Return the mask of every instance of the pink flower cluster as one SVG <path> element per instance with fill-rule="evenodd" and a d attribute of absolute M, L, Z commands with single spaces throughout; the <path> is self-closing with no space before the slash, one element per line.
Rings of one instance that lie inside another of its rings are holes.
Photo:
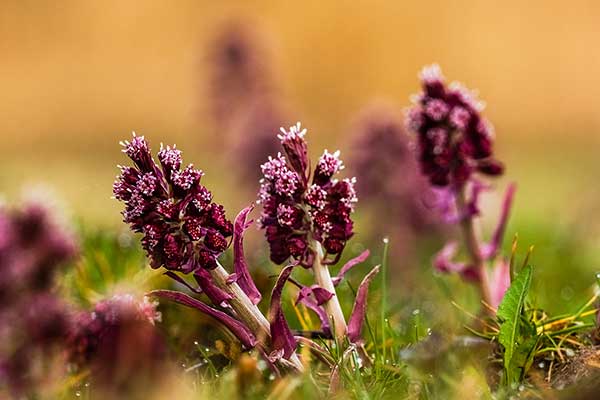
<path fill-rule="evenodd" d="M 129 224 L 133 231 L 143 233 L 142 245 L 150 258 L 152 268 L 162 267 L 187 273 L 201 269 L 213 269 L 216 265 L 216 259 L 229 245 L 228 239 L 233 233 L 233 225 L 226 217 L 223 207 L 213 202 L 211 193 L 200 182 L 203 172 L 196 169 L 191 164 L 182 169 L 181 152 L 173 146 L 161 147 L 158 156 L 160 167 L 154 162 L 147 143 L 143 136 L 134 135 L 133 139 L 122 143 L 125 152 L 134 163 L 136 167 L 121 167 L 121 174 L 114 183 L 113 190 L 115 198 L 125 203 L 123 214 L 125 222 Z"/>
<path fill-rule="evenodd" d="M 353 236 L 353 223 L 351 216 L 357 199 L 355 189 L 355 178 L 338 180 L 333 177 L 345 167 L 339 157 L 339 151 L 331 153 L 326 150 L 319 159 L 311 179 L 309 168 L 307 144 L 304 138 L 306 131 L 299 123 L 288 130 L 281 129 L 282 133 L 279 137 L 285 153 L 272 157 L 262 165 L 263 178 L 257 200 L 264 207 L 260 222 L 270 246 L 271 259 L 277 264 L 281 264 L 291 257 L 298 260 L 306 267 L 311 265 L 315 255 L 309 243 L 312 238 L 321 243 L 328 254 L 339 258 L 347 241 Z"/>
<path fill-rule="evenodd" d="M 423 92 L 414 97 L 414 106 L 407 112 L 408 128 L 418 134 L 418 156 L 422 172 L 427 175 L 432 185 L 462 187 L 470 178 L 474 172 L 495 176 L 503 173 L 503 165 L 492 156 L 493 134 L 491 124 L 480 115 L 483 106 L 470 91 L 458 83 L 446 84 L 438 65 L 431 65 L 423 69 L 420 75 Z"/>

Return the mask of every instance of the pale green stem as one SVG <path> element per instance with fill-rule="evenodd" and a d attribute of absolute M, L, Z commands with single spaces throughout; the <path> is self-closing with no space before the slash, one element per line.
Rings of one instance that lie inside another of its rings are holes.
<path fill-rule="evenodd" d="M 478 273 L 479 279 L 479 287 L 483 301 L 490 305 L 493 304 L 492 300 L 490 280 L 486 265 L 481 253 L 481 245 L 477 234 L 475 230 L 473 218 L 469 216 L 461 219 L 461 227 L 463 234 L 464 243 L 472 264 Z M 456 196 L 457 206 L 459 213 L 464 213 L 466 209 L 466 202 L 465 189 L 463 188 Z M 484 309 L 489 311 L 488 307 L 484 307 Z"/>
<path fill-rule="evenodd" d="M 256 305 L 254 305 L 246 294 L 237 283 L 227 283 L 229 274 L 219 263 L 218 266 L 210 271 L 212 277 L 216 285 L 220 288 L 230 293 L 233 297 L 229 300 L 229 304 L 235 312 L 237 317 L 253 332 L 260 345 L 266 350 L 270 348 L 271 335 L 270 332 L 270 325 L 268 321 Z M 297 371 L 303 371 L 304 367 L 295 353 L 288 360 L 290 365 Z"/>
<path fill-rule="evenodd" d="M 313 271 L 316 283 L 321 287 L 334 294 L 324 305 L 326 313 L 333 323 L 335 336 L 340 342 L 344 342 L 347 330 L 347 326 L 337 294 L 327 265 L 322 263 L 323 256 L 323 251 L 320 243 L 315 240 L 311 240 L 311 245 L 315 252 L 315 259 L 313 263 Z"/>

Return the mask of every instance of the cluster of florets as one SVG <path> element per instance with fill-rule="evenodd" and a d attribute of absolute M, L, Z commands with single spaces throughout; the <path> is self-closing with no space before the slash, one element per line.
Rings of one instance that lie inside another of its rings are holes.
<path fill-rule="evenodd" d="M 30 202 L 20 209 L 9 210 L 0 205 L 0 296 L 4 305 L 8 305 L 30 292 L 40 292 L 49 289 L 52 285 L 54 276 L 58 269 L 74 258 L 76 251 L 76 245 L 73 236 L 57 222 L 46 207 L 39 202 Z"/>
<path fill-rule="evenodd" d="M 352 167 L 353 172 L 358 178 L 357 191 L 362 200 L 368 200 L 376 210 L 383 224 L 397 232 L 404 231 L 408 228 L 415 231 L 431 228 L 434 223 L 434 219 L 426 205 L 432 196 L 427 179 L 419 172 L 409 135 L 405 131 L 402 118 L 393 107 L 385 104 L 376 104 L 365 107 L 353 127 L 354 133 Z M 402 237 L 402 243 L 411 239 L 407 237 Z"/>
<path fill-rule="evenodd" d="M 10 209 L 0 206 L 0 344 L 0 387 L 9 387 L 14 396 L 19 398 L 37 385 L 49 371 L 32 367 L 49 361 L 55 354 L 56 347 L 60 345 L 69 330 L 71 318 L 69 307 L 52 291 L 56 273 L 75 257 L 77 251 L 74 238 L 52 213 L 45 203 L 40 200 L 29 202 L 21 208 Z"/>
<path fill-rule="evenodd" d="M 354 187 L 355 178 L 339 180 L 332 178 L 345 167 L 339 157 L 339 151 L 332 153 L 325 150 L 318 162 L 311 180 L 308 165 L 307 145 L 304 137 L 306 132 L 299 123 L 286 131 L 282 128 L 279 137 L 286 156 L 279 154 L 262 165 L 263 177 L 260 182 L 259 201 L 264 207 L 260 222 L 270 246 L 271 258 L 275 263 L 281 264 L 290 257 L 300 260 L 303 265 L 311 265 L 314 254 L 309 242 L 313 239 L 321 243 L 328 254 L 339 257 L 347 241 L 353 234 L 353 223 L 351 217 L 357 199 Z"/>
<path fill-rule="evenodd" d="M 232 223 L 226 218 L 224 208 L 212 201 L 212 195 L 200 182 L 203 172 L 196 169 L 191 164 L 182 169 L 181 152 L 173 146 L 161 147 L 158 156 L 160 167 L 154 161 L 144 137 L 134 135 L 133 139 L 122 143 L 125 153 L 134 161 L 135 167 L 121 167 L 121 174 L 114 183 L 113 190 L 115 198 L 125 203 L 124 220 L 135 231 L 143 234 L 142 244 L 150 259 L 152 268 L 163 266 L 168 269 L 188 273 L 202 268 L 209 269 L 216 267 L 216 259 L 229 245 L 228 239 L 233 233 Z"/>
<path fill-rule="evenodd" d="M 128 294 L 112 296 L 96 304 L 91 312 L 87 311 L 82 312 L 77 315 L 72 331 L 68 339 L 69 359 L 77 365 L 87 365 L 98 353 L 99 347 L 108 350 L 107 342 L 114 344 L 114 340 L 118 340 L 118 337 L 110 337 L 116 335 L 123 334 L 126 329 L 155 323 L 161 321 L 161 314 L 156 309 L 158 303 L 150 301 L 146 296 L 141 301 Z"/>
<path fill-rule="evenodd" d="M 418 134 L 418 143 L 419 159 L 422 171 L 434 186 L 447 186 L 462 187 L 475 171 L 492 176 L 503 174 L 503 165 L 492 157 L 493 134 L 491 125 L 480 114 L 483 106 L 469 90 L 457 83 L 446 85 L 439 66 L 433 65 L 424 68 L 420 75 L 423 92 L 414 98 L 415 105 L 408 111 L 407 122 L 410 129 Z"/>

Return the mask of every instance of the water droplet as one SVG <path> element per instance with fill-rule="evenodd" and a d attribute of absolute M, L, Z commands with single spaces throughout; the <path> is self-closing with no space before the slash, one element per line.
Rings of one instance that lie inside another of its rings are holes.
<path fill-rule="evenodd" d="M 87 381 L 84 385 L 86 388 L 90 386 L 90 383 L 88 382 Z"/>
<path fill-rule="evenodd" d="M 565 352 L 568 357 L 572 357 L 575 356 L 575 351 L 573 349 L 568 348 Z"/>
<path fill-rule="evenodd" d="M 268 378 L 269 380 L 273 381 L 275 379 L 275 375 L 274 374 L 270 374 Z"/>
<path fill-rule="evenodd" d="M 389 239 L 390 238 L 386 237 L 384 238 L 383 239 L 383 243 L 387 244 L 389 243 Z"/>
<path fill-rule="evenodd" d="M 431 336 L 432 334 L 432 330 L 431 328 L 427 328 L 427 332 L 426 330 L 428 336 Z"/>
<path fill-rule="evenodd" d="M 525 386 L 523 385 L 519 385 L 518 390 L 521 392 L 525 390 Z"/>
<path fill-rule="evenodd" d="M 562 288 L 560 294 L 561 298 L 566 301 L 570 301 L 573 297 L 574 295 L 574 291 L 570 286 L 566 286 Z"/>
<path fill-rule="evenodd" d="M 81 396 L 81 392 L 80 391 L 76 391 L 75 394 L 78 398 L 79 397 Z"/>
<path fill-rule="evenodd" d="M 182 363 L 181 366 L 182 368 L 186 368 L 186 364 L 184 363 Z"/>
<path fill-rule="evenodd" d="M 203 350 L 205 350 L 205 352 L 209 352 L 211 350 L 207 347 Z"/>
<path fill-rule="evenodd" d="M 198 341 L 194 341 L 194 345 L 198 346 L 199 344 L 199 342 Z"/>
<path fill-rule="evenodd" d="M 420 314 L 420 310 L 418 309 L 414 309 L 416 310 L 413 310 L 412 314 L 415 315 L 416 315 Z"/>
<path fill-rule="evenodd" d="M 132 246 L 133 240 L 131 236 L 127 232 L 123 232 L 117 238 L 119 246 L 122 248 L 128 248 Z"/>
<path fill-rule="evenodd" d="M 545 364 L 543 361 L 538 363 L 538 366 L 540 369 L 544 369 L 545 368 Z"/>

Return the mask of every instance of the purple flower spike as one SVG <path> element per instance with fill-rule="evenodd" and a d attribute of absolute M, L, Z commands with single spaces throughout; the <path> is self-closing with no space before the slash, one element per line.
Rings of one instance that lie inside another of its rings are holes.
<path fill-rule="evenodd" d="M 186 306 L 197 309 L 203 313 L 212 317 L 229 329 L 240 341 L 248 349 L 253 348 L 256 344 L 256 340 L 253 334 L 245 325 L 223 312 L 207 305 L 200 301 L 180 292 L 167 290 L 156 290 L 149 293 L 151 295 L 173 301 Z"/>
<path fill-rule="evenodd" d="M 74 259 L 77 253 L 77 247 L 75 239 L 66 227 L 61 225 L 52 210 L 40 200 L 30 200 L 20 208 L 5 208 L 0 205 L 0 292 L 1 308 L 18 301 L 27 293 L 47 291 L 54 284 L 54 278 L 62 267 Z"/>
<path fill-rule="evenodd" d="M 282 310 L 281 304 L 281 300 L 283 288 L 295 266 L 294 263 L 283 268 L 272 291 L 269 315 L 270 326 L 272 338 L 272 344 L 273 352 L 268 356 L 272 361 L 282 357 L 289 358 L 295 351 L 297 343 L 288 325 Z"/>
<path fill-rule="evenodd" d="M 121 167 L 121 174 L 114 183 L 113 190 L 115 198 L 125 203 L 124 220 L 135 231 L 143 234 L 142 244 L 150 259 L 152 268 L 163 266 L 169 270 L 190 273 L 200 268 L 211 269 L 217 267 L 216 259 L 229 245 L 227 238 L 233 234 L 232 224 L 226 217 L 222 206 L 212 202 L 212 195 L 200 182 L 203 173 L 190 165 L 182 169 L 181 152 L 174 146 L 161 147 L 158 156 L 160 168 L 151 156 L 150 149 L 143 136 L 134 136 L 133 140 L 120 143 L 125 147 L 124 151 L 132 160 L 137 167 Z"/>
<path fill-rule="evenodd" d="M 247 349 L 258 345 L 260 353 L 272 353 L 274 363 L 299 372 L 304 368 L 295 354 L 295 341 L 285 321 L 280 305 L 283 286 L 291 270 L 280 280 L 273 291 L 271 311 L 273 315 L 271 325 L 256 305 L 262 298 L 252 279 L 244 256 L 243 241 L 244 232 L 252 223 L 246 219 L 253 207 L 247 207 L 236 217 L 235 226 L 226 218 L 223 206 L 213 202 L 211 193 L 199 183 L 203 173 L 190 165 L 182 169 L 181 152 L 174 147 L 161 147 L 158 157 L 160 168 L 151 157 L 149 147 L 143 138 L 135 136 L 131 143 L 125 141 L 126 151 L 137 167 L 124 167 L 114 186 L 115 197 L 125 203 L 124 218 L 134 232 L 143 233 L 142 244 L 150 259 L 152 268 L 165 267 L 167 276 L 198 294 L 204 293 L 212 304 L 208 305 L 183 293 L 168 291 L 157 291 L 152 294 L 195 308 L 217 319 L 236 335 Z M 294 180 L 295 173 L 279 160 L 272 160 L 268 173 L 275 183 L 274 190 L 281 196 L 294 192 L 300 186 L 300 180 Z M 233 235 L 234 273 L 228 272 L 216 259 L 231 245 L 227 238 Z M 190 284 L 179 273 L 192 274 L 197 284 L 197 288 Z M 281 219 L 291 216 L 282 215 L 288 211 L 283 209 Z"/>
<path fill-rule="evenodd" d="M 114 382 L 115 377 L 124 374 L 131 380 L 141 371 L 147 368 L 153 368 L 164 359 L 165 351 L 164 343 L 154 326 L 155 322 L 161 321 L 161 314 L 156 309 L 158 302 L 149 300 L 146 296 L 140 300 L 129 294 L 119 294 L 96 303 L 92 310 L 79 312 L 68 338 L 68 360 L 79 367 L 89 367 L 92 371 L 93 376 L 103 382 Z M 135 346 L 135 351 L 129 352 L 123 350 Z"/>
<path fill-rule="evenodd" d="M 361 336 L 362 327 L 366 317 L 368 289 L 374 276 L 378 273 L 380 268 L 379 266 L 375 266 L 365 277 L 359 286 L 351 315 L 348 321 L 348 325 L 347 334 L 348 338 L 351 343 L 359 343 L 362 341 Z"/>
<path fill-rule="evenodd" d="M 341 268 L 336 277 L 332 278 L 332 280 L 335 286 L 339 285 L 339 284 L 343 279 L 346 273 L 352 269 L 355 266 L 363 262 L 368 258 L 370 254 L 370 250 L 365 250 L 358 256 L 350 260 Z"/>
<path fill-rule="evenodd" d="M 252 221 L 247 221 L 248 214 L 253 210 L 253 206 L 249 206 L 241 211 L 236 218 L 234 224 L 233 242 L 234 264 L 234 277 L 230 280 L 237 282 L 240 287 L 248 296 L 251 300 L 253 304 L 258 304 L 262 297 L 250 275 L 248 266 L 244 256 L 243 241 L 243 235 L 245 230 L 251 225 Z"/>
<path fill-rule="evenodd" d="M 481 115 L 482 106 L 473 93 L 456 82 L 447 85 L 438 65 L 433 65 L 424 68 L 420 75 L 423 91 L 414 97 L 414 107 L 407 111 L 407 126 L 418 135 L 418 143 L 419 161 L 423 172 L 434 186 L 462 188 L 474 173 L 478 172 L 485 175 L 496 176 L 503 174 L 503 165 L 494 158 L 492 153 L 493 133 L 491 126 Z"/>
<path fill-rule="evenodd" d="M 282 264 L 291 257 L 300 261 L 301 265 L 307 268 L 311 266 L 315 256 L 314 251 L 309 245 L 310 239 L 315 239 L 325 248 L 327 255 L 331 255 L 334 262 L 339 258 L 347 242 L 353 235 L 353 222 L 351 218 L 357 198 L 354 187 L 356 182 L 355 178 L 338 180 L 332 177 L 344 168 L 337 151 L 331 154 L 326 150 L 320 158 L 314 172 L 312 182 L 308 184 L 309 176 L 307 169 L 308 159 L 306 152 L 305 131 L 299 123 L 288 130 L 282 129 L 283 134 L 279 136 L 288 158 L 279 154 L 262 165 L 263 178 L 257 201 L 264 207 L 259 226 L 265 230 L 265 235 L 270 246 L 272 262 Z"/>

